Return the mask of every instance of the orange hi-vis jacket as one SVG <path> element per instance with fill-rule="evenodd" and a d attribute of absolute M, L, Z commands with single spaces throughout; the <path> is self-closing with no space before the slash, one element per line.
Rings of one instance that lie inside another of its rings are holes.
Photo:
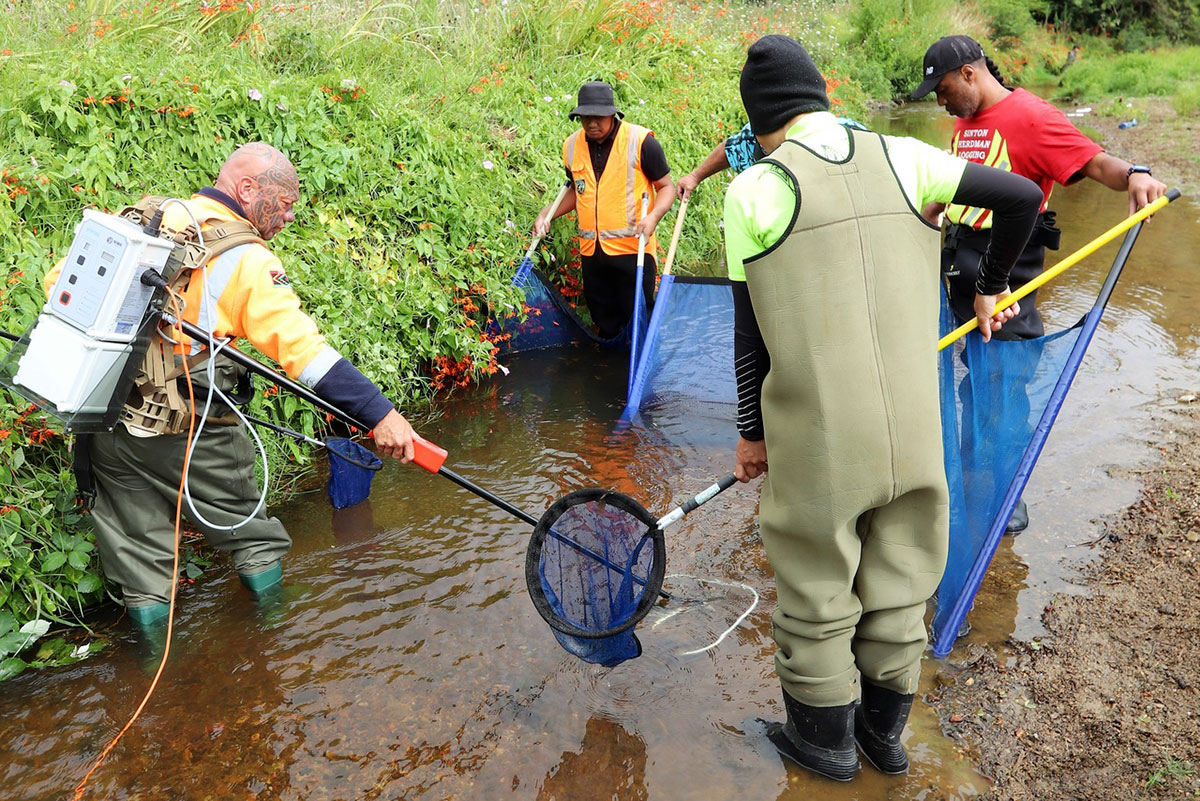
<path fill-rule="evenodd" d="M 219 337 L 246 338 L 266 355 L 280 364 L 288 375 L 311 387 L 315 386 L 341 356 L 327 344 L 313 320 L 301 309 L 299 299 L 289 285 L 281 261 L 264 245 L 253 243 L 234 247 L 209 262 L 204 276 L 194 275 L 181 292 L 185 302 L 182 317 Z M 195 195 L 185 203 L 200 225 L 201 232 L 223 222 L 243 219 L 220 202 L 202 195 Z M 169 203 L 164 210 L 163 228 L 181 232 L 190 224 L 191 218 L 179 203 Z M 57 279 L 63 265 L 60 261 L 45 277 L 44 285 L 48 294 Z M 189 355 L 193 355 L 208 343 L 190 342 Z"/>
<path fill-rule="evenodd" d="M 646 136 L 653 134 L 650 129 L 617 120 L 618 130 L 598 187 L 584 131 L 580 130 L 569 135 L 563 145 L 564 164 L 572 174 L 577 200 L 576 204 L 581 254 L 588 256 L 595 255 L 598 240 L 603 252 L 610 255 L 637 254 L 638 239 L 633 230 L 641 215 L 641 200 L 644 193 L 649 195 L 650 206 L 654 206 L 656 190 L 641 169 L 641 146 Z M 646 245 L 646 254 L 656 255 L 658 239 L 652 235 Z"/>

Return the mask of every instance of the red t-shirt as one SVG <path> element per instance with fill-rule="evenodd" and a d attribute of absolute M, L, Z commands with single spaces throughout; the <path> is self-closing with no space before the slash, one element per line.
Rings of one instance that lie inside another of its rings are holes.
<path fill-rule="evenodd" d="M 1066 186 L 1091 158 L 1104 149 L 1074 127 L 1061 111 L 1046 101 L 1022 89 L 1016 89 L 1003 100 L 970 118 L 957 118 L 951 151 L 966 160 L 1008 170 L 1033 180 L 1042 190 L 1044 198 L 1041 209 L 1045 209 L 1055 182 Z M 951 204 L 947 210 L 947 219 L 952 222 L 968 224 L 977 229 L 991 227 L 990 210 Z"/>

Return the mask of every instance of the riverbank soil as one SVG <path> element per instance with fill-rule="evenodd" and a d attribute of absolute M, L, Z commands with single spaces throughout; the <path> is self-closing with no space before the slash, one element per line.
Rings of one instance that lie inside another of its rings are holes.
<path fill-rule="evenodd" d="M 1120 114 L 1089 114 L 1071 120 L 1084 129 L 1090 128 L 1099 135 L 1100 144 L 1110 153 L 1133 163 L 1151 165 L 1153 174 L 1169 186 L 1179 188 L 1187 195 L 1195 196 L 1200 189 L 1200 118 L 1195 115 L 1182 116 L 1176 112 L 1170 98 L 1152 97 L 1121 99 L 1112 104 L 1121 110 Z M 1135 118 L 1139 121 L 1136 127 L 1120 129 L 1119 124 Z"/>
<path fill-rule="evenodd" d="M 1029 642 L 1010 641 L 1008 654 L 980 650 L 953 656 L 946 683 L 925 698 L 938 711 L 945 734 L 978 753 L 979 769 L 995 781 L 987 799 L 1200 799 L 1200 405 L 1162 413 L 1162 464 L 1148 471 L 1140 500 L 1113 519 L 1099 524 L 1094 547 L 1102 552 L 1081 575 L 1088 594 L 1056 597 L 1041 617 L 1049 636 Z"/>

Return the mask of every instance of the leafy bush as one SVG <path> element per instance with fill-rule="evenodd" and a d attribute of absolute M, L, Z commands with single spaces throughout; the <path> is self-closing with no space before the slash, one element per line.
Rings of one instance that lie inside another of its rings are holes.
<path fill-rule="evenodd" d="M 871 66 L 862 72 L 863 82 L 868 92 L 889 98 L 907 96 L 920 81 L 924 53 L 931 43 L 944 34 L 967 32 L 960 30 L 946 30 L 944 7 L 934 0 L 863 0 L 854 4 L 850 17 L 852 32 L 851 45 L 861 48 L 865 59 Z"/>
<path fill-rule="evenodd" d="M 1127 31 L 1133 31 L 1128 38 L 1129 47 L 1122 46 L 1124 50 L 1135 51 L 1159 40 L 1176 44 L 1200 44 L 1200 0 L 1158 0 L 1148 3 L 1143 0 L 1099 0 L 1095 2 L 1082 2 L 1078 0 L 1046 0 L 1046 17 L 1048 21 L 1064 29 L 1082 32 L 1098 32 L 1107 35 L 1119 35 Z"/>

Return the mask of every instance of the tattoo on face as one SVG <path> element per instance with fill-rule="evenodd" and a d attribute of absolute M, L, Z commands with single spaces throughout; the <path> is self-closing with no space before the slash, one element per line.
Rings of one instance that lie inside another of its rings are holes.
<path fill-rule="evenodd" d="M 269 238 L 280 231 L 288 222 L 287 216 L 298 195 L 298 181 L 293 167 L 286 160 L 276 159 L 284 162 L 272 164 L 256 176 L 257 188 L 249 205 L 245 210 L 250 220 L 264 237 Z"/>

